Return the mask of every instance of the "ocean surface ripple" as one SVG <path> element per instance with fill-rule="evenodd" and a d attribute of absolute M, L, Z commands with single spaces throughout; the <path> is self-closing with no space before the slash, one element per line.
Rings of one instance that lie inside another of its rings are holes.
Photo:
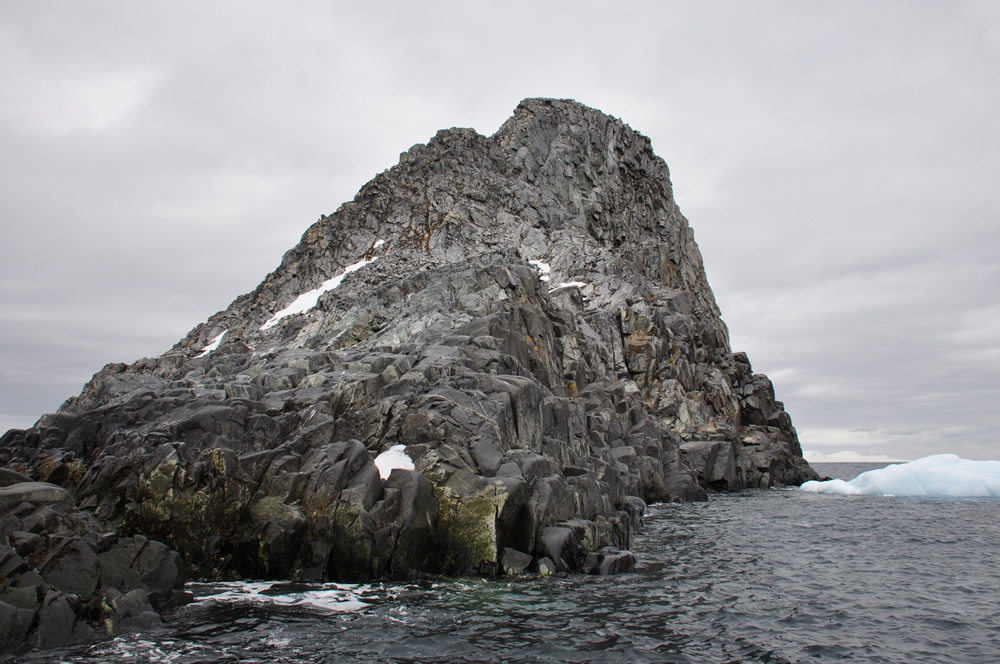
<path fill-rule="evenodd" d="M 165 627 L 94 644 L 3 659 L 12 662 L 431 662 L 791 662 L 838 660 L 858 662 L 983 662 L 1000 660 L 1000 506 L 1000 500 L 817 495 L 791 489 L 712 496 L 710 503 L 652 506 L 634 550 L 641 562 L 634 573 L 612 577 L 578 576 L 523 580 L 437 580 L 418 583 L 354 585 L 192 584 L 199 601 L 172 613 Z"/>

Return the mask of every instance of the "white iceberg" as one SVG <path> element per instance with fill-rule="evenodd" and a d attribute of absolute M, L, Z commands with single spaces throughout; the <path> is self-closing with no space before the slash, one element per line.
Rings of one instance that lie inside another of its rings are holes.
<path fill-rule="evenodd" d="M 374 461 L 382 479 L 387 479 L 393 469 L 415 470 L 415 466 L 411 458 L 406 454 L 404 445 L 396 445 L 378 455 Z"/>
<path fill-rule="evenodd" d="M 953 454 L 942 454 L 925 457 L 911 462 L 890 465 L 884 468 L 865 472 L 850 480 L 807 481 L 799 489 L 809 492 L 844 495 L 876 495 L 954 497 L 1000 497 L 1000 461 L 980 461 L 963 459 Z"/>
<path fill-rule="evenodd" d="M 337 288 L 348 274 L 359 270 L 365 266 L 376 261 L 378 257 L 373 257 L 369 259 L 363 259 L 345 268 L 343 272 L 325 282 L 316 288 L 301 294 L 289 305 L 275 314 L 261 326 L 260 330 L 263 331 L 275 325 L 282 319 L 288 316 L 307 312 L 316 306 L 320 297 L 327 292 Z M 373 246 L 373 250 L 384 245 L 385 240 L 379 240 Z"/>

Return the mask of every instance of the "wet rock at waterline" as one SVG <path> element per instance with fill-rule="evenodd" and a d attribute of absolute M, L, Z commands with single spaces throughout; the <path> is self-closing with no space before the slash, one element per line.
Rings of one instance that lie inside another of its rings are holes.
<path fill-rule="evenodd" d="M 141 536 L 123 537 L 109 531 L 89 511 L 77 509 L 71 494 L 64 488 L 47 483 L 23 482 L 0 488 L 0 652 L 12 652 L 31 646 L 46 648 L 85 642 L 101 636 L 110 636 L 135 627 L 147 627 L 160 621 L 159 612 L 185 603 L 183 567 L 178 554 L 164 545 Z"/>
<path fill-rule="evenodd" d="M 10 431 L 1 439 L 0 462 L 26 478 L 63 487 L 76 502 L 81 536 L 147 537 L 182 555 L 188 574 L 200 578 L 283 578 L 306 581 L 402 578 L 420 574 L 616 573 L 631 567 L 630 543 L 646 502 L 704 500 L 708 492 L 799 483 L 816 477 L 802 458 L 796 434 L 766 375 L 754 374 L 744 353 L 733 354 L 691 230 L 674 202 L 667 167 L 642 136 L 618 120 L 571 101 L 528 99 L 491 138 L 467 129 L 449 129 L 402 154 L 399 164 L 367 183 L 353 200 L 316 222 L 261 285 L 197 327 L 163 356 L 104 367 L 75 397 L 27 431 Z M 147 614 L 142 603 L 116 598 L 137 621 Z M 101 539 L 91 548 L 102 561 Z"/>

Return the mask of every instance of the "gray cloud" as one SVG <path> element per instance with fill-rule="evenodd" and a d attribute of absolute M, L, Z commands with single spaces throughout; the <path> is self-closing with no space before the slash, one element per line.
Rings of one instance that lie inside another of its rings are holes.
<path fill-rule="evenodd" d="M 671 167 L 677 199 L 693 225 L 735 348 L 747 350 L 757 370 L 770 373 L 808 448 L 829 453 L 840 449 L 910 458 L 937 451 L 997 459 L 1000 338 L 1000 204 L 995 185 L 1000 161 L 1000 11 L 991 3 L 650 2 L 602 3 L 327 3 L 303 1 L 280 7 L 263 3 L 175 3 L 159 6 L 122 2 L 9 4 L 0 9 L 0 166 L 0 427 L 28 425 L 71 395 L 103 364 L 162 353 L 193 326 L 255 286 L 318 215 L 331 212 L 407 148 L 446 126 L 470 126 L 491 134 L 525 96 L 572 97 L 620 117 L 650 138 Z"/>

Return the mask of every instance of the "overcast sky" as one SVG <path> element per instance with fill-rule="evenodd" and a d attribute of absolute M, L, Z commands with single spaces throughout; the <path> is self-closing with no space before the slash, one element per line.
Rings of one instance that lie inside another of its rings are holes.
<path fill-rule="evenodd" d="M 426 142 L 439 128 L 463 125 L 491 135 L 525 96 L 573 98 L 612 114 L 646 135 L 670 166 L 677 200 L 692 225 L 735 349 L 747 351 L 756 371 L 769 373 L 808 450 L 830 453 L 846 449 L 907 459 L 945 451 L 976 459 L 1000 456 L 1000 2 L 745 2 L 370 2 L 36 2 L 11 0 L 0 7 L 0 429 L 30 426 L 42 413 L 53 411 L 106 363 L 159 355 L 200 322 L 258 284 L 318 216 L 331 212 L 414 143 Z"/>

